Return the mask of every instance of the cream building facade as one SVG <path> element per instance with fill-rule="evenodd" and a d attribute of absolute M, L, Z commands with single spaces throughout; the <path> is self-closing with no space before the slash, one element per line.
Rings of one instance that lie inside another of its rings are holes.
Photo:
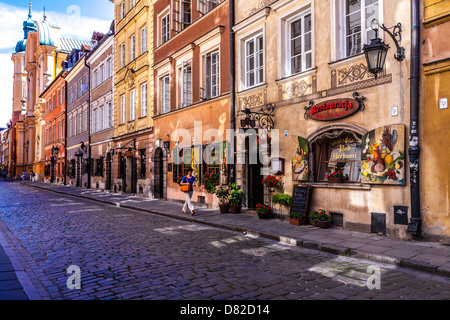
<path fill-rule="evenodd" d="M 410 194 L 408 172 L 409 165 L 407 157 L 410 95 L 410 1 L 357 0 L 251 1 L 237 0 L 235 32 L 236 46 L 236 58 L 237 124 L 246 117 L 245 111 L 259 112 L 263 110 L 273 122 L 270 138 L 279 143 L 279 153 L 272 162 L 281 166 L 271 170 L 271 163 L 252 165 L 248 164 L 248 149 L 238 154 L 237 182 L 242 185 L 247 196 L 263 192 L 266 204 L 270 201 L 268 190 L 261 190 L 260 182 L 262 177 L 272 174 L 283 179 L 284 187 L 280 192 L 292 194 L 295 185 L 310 185 L 312 194 L 310 210 L 325 209 L 331 213 L 333 224 L 349 229 L 368 232 L 381 233 L 400 238 L 411 238 L 406 229 L 410 215 Z M 373 19 L 390 28 L 400 22 L 402 31 L 400 45 L 406 49 L 404 61 L 395 60 L 395 45 L 390 37 L 380 29 L 379 37 L 390 45 L 384 71 L 376 78 L 369 72 L 362 49 L 376 34 L 371 28 Z M 329 177 L 339 170 L 345 174 L 343 180 L 335 184 Z M 256 205 L 250 199 L 246 199 L 249 207 Z M 256 123 L 261 130 L 267 123 Z"/>

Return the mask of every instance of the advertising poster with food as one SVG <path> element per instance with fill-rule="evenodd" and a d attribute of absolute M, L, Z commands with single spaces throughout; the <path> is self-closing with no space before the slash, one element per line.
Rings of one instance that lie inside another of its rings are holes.
<path fill-rule="evenodd" d="M 294 146 L 296 146 L 296 150 L 293 158 L 292 167 L 293 177 L 293 181 L 309 181 L 309 164 L 308 160 L 309 154 L 309 144 L 307 140 L 301 137 L 293 137 L 294 141 Z"/>
<path fill-rule="evenodd" d="M 362 137 L 362 169 L 361 182 L 373 184 L 386 184 L 405 185 L 405 125 L 401 124 L 395 124 L 378 128 L 368 133 Z"/>

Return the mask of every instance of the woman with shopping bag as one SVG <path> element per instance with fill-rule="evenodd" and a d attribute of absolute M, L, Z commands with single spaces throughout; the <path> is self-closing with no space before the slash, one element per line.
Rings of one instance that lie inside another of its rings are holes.
<path fill-rule="evenodd" d="M 195 215 L 195 209 L 192 200 L 193 190 L 194 192 L 193 186 L 198 187 L 195 176 L 192 175 L 193 171 L 194 170 L 190 169 L 187 171 L 187 175 L 183 177 L 180 186 L 180 191 L 184 192 L 186 200 L 186 201 L 183 207 L 182 212 L 187 215 L 187 209 L 189 209 L 191 213 L 191 215 Z"/>

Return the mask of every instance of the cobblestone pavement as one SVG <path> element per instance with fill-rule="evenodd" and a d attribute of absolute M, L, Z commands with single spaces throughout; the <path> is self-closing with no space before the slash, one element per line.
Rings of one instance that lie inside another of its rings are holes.
<path fill-rule="evenodd" d="M 450 299 L 450 279 L 374 262 L 344 257 L 283 244 L 265 239 L 164 217 L 98 203 L 89 200 L 66 196 L 16 183 L 0 183 L 0 232 L 8 239 L 28 274 L 35 291 L 41 299 L 213 299 L 221 300 L 236 299 L 389 299 Z M 67 286 L 67 267 L 75 265 L 81 269 L 81 289 L 70 290 Z M 367 284 L 368 278 L 377 274 L 368 273 L 368 266 L 381 270 L 380 289 L 368 289 Z"/>

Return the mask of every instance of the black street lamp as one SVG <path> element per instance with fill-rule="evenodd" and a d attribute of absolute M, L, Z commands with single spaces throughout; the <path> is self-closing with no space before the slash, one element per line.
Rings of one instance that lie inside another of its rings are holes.
<path fill-rule="evenodd" d="M 375 38 L 371 40 L 371 43 L 364 45 L 363 50 L 365 54 L 368 70 L 377 78 L 378 73 L 381 73 L 384 69 L 385 62 L 388 50 L 391 49 L 389 45 L 384 43 L 378 36 L 379 27 L 380 28 L 390 35 L 394 42 L 397 48 L 397 52 L 394 56 L 397 61 L 403 61 L 405 57 L 405 49 L 399 45 L 399 41 L 401 41 L 401 33 L 402 31 L 400 23 L 393 27 L 393 32 L 391 32 L 384 25 L 380 26 L 377 20 L 375 18 L 372 22 L 371 26 L 375 33 Z"/>

